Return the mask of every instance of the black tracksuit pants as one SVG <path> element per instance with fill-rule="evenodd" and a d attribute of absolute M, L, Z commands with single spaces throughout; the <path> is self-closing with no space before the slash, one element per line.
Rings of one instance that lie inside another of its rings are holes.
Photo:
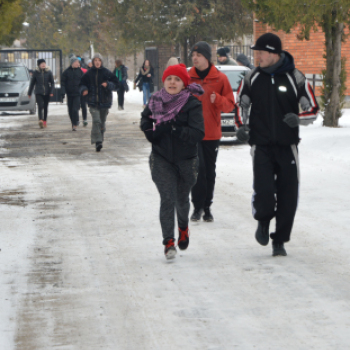
<path fill-rule="evenodd" d="M 72 125 L 72 126 L 76 126 L 79 124 L 79 120 L 80 100 L 80 96 L 69 96 L 68 94 L 67 98 L 67 102 L 68 112 Z"/>
<path fill-rule="evenodd" d="M 216 162 L 218 153 L 219 145 L 220 140 L 204 140 L 198 143 L 198 149 L 199 165 L 198 178 L 196 183 L 193 187 L 191 192 L 193 205 L 196 210 L 203 209 L 206 207 L 210 207 L 213 201 L 214 192 L 216 175 Z"/>
<path fill-rule="evenodd" d="M 36 94 L 36 101 L 38 108 L 38 116 L 39 120 L 47 121 L 48 110 L 48 106 L 50 99 L 50 95 L 46 95 Z"/>
<path fill-rule="evenodd" d="M 198 158 L 187 159 L 172 163 L 156 153 L 152 152 L 150 156 L 150 164 L 152 179 L 156 185 L 161 198 L 160 215 L 160 220 L 163 237 L 163 244 L 166 245 L 170 239 L 174 239 L 175 217 L 175 209 L 177 215 L 178 227 L 185 230 L 188 226 L 190 205 L 189 196 L 192 187 L 196 182 L 198 171 Z"/>
<path fill-rule="evenodd" d="M 269 236 L 276 242 L 281 243 L 289 241 L 292 228 L 297 207 L 299 186 L 299 163 L 297 145 L 283 146 L 256 146 L 252 145 L 251 153 L 253 160 L 253 166 L 254 182 L 253 187 L 254 191 L 252 201 L 252 208 L 254 219 L 261 221 L 268 221 L 276 216 L 276 231 Z"/>

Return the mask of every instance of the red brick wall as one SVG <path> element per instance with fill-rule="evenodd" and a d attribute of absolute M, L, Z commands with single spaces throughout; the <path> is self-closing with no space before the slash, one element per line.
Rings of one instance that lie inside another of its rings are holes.
<path fill-rule="evenodd" d="M 290 52 L 294 58 L 296 67 L 305 74 L 321 74 L 321 70 L 325 68 L 325 61 L 323 57 L 324 53 L 324 35 L 321 29 L 315 33 L 311 31 L 309 41 L 301 41 L 296 38 L 299 32 L 298 27 L 296 27 L 288 34 L 282 31 L 274 32 L 281 38 L 283 50 Z M 350 97 L 350 39 L 348 38 L 345 43 L 342 43 L 342 56 L 347 58 L 346 66 L 347 74 L 347 89 L 345 94 Z M 272 32 L 271 28 L 259 22 L 254 22 L 254 36 L 255 40 L 261 35 L 267 32 Z M 320 96 L 320 90 L 317 86 L 315 95 Z M 349 30 L 347 30 L 345 34 L 349 34 Z M 255 62 L 256 66 L 259 63 Z"/>

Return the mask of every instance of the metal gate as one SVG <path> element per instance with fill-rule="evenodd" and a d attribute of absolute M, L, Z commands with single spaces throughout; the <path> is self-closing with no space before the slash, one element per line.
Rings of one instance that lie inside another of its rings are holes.
<path fill-rule="evenodd" d="M 0 50 L 0 62 L 10 62 L 21 63 L 25 65 L 29 70 L 35 70 L 37 66 L 37 59 L 45 59 L 47 66 L 49 66 L 53 74 L 55 85 L 54 96 L 50 98 L 50 102 L 61 102 L 61 96 L 60 92 L 61 88 L 62 64 L 62 51 L 57 49 L 38 50 L 22 49 L 13 50 Z"/>
<path fill-rule="evenodd" d="M 230 54 L 235 60 L 239 54 L 244 54 L 248 58 L 250 62 L 254 65 L 254 56 L 253 51 L 250 46 L 251 45 L 233 45 L 229 46 L 230 45 L 226 46 L 230 49 Z"/>
<path fill-rule="evenodd" d="M 154 92 L 158 91 L 159 89 L 160 84 L 159 77 L 159 61 L 158 48 L 156 47 L 148 47 L 146 48 L 145 49 L 145 60 L 149 60 L 151 64 L 154 69 L 154 77 L 153 81 L 154 85 Z"/>

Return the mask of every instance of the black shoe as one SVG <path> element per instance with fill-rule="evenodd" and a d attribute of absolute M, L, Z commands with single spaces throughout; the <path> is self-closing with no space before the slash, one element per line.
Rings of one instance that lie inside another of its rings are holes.
<path fill-rule="evenodd" d="M 178 242 L 178 246 L 180 250 L 185 250 L 188 248 L 189 242 L 189 231 L 188 227 L 184 230 L 183 231 L 180 227 L 179 230 L 179 235 Z"/>
<path fill-rule="evenodd" d="M 177 252 L 175 247 L 174 240 L 175 239 L 170 239 L 166 245 L 165 244 L 164 252 L 166 259 L 171 259 L 175 258 Z"/>
<path fill-rule="evenodd" d="M 96 152 L 100 152 L 100 151 L 103 147 L 102 143 L 101 142 L 97 142 L 96 145 Z"/>
<path fill-rule="evenodd" d="M 258 243 L 264 246 L 266 246 L 269 242 L 269 227 L 270 221 L 259 221 L 258 224 L 257 231 L 256 229 L 255 237 Z"/>
<path fill-rule="evenodd" d="M 204 210 L 203 220 L 207 222 L 211 222 L 214 221 L 213 215 L 212 215 L 210 211 L 210 207 L 206 207 Z"/>
<path fill-rule="evenodd" d="M 284 243 L 278 243 L 273 241 L 272 245 L 273 253 L 272 251 L 272 256 L 287 256 L 287 253 L 284 247 Z"/>
<path fill-rule="evenodd" d="M 202 213 L 203 213 L 203 209 L 194 209 L 194 211 L 192 215 L 191 216 L 190 220 L 195 222 L 200 221 Z"/>

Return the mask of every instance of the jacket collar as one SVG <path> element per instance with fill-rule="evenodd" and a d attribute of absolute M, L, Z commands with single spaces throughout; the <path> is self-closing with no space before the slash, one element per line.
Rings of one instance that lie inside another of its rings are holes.
<path fill-rule="evenodd" d="M 207 79 L 214 79 L 219 77 L 220 73 L 218 69 L 213 65 L 212 65 L 210 70 L 208 74 L 204 80 L 204 81 Z M 189 72 L 190 77 L 196 79 L 200 79 L 200 78 L 197 73 L 195 67 L 192 67 Z"/>

